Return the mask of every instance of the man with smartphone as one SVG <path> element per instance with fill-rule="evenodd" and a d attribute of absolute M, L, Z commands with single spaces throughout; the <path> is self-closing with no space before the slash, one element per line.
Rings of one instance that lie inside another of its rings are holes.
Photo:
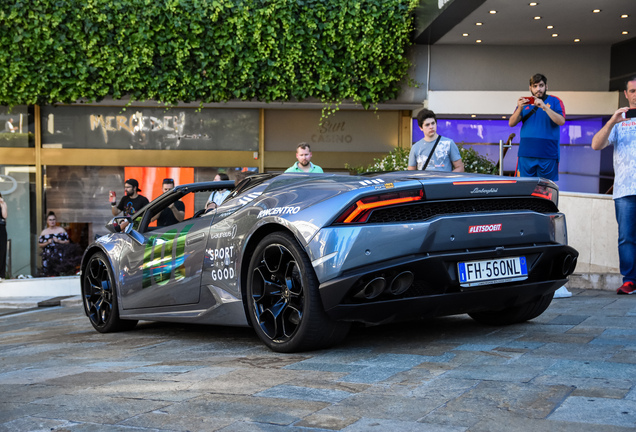
<path fill-rule="evenodd" d="M 601 129 L 594 136 L 592 140 L 592 149 L 600 150 L 610 145 L 614 146 L 613 155 L 614 177 L 613 196 L 618 227 L 618 246 L 620 271 L 623 277 L 623 285 L 617 289 L 617 294 L 634 294 L 636 290 L 636 176 L 634 169 L 636 162 L 636 74 L 627 80 L 624 93 L 630 107 L 623 107 L 618 109 Z"/>
<path fill-rule="evenodd" d="M 520 145 L 518 155 L 518 174 L 523 177 L 541 177 L 556 181 L 558 177 L 558 165 L 560 158 L 559 142 L 560 138 L 560 126 L 565 125 L 565 110 L 563 102 L 556 96 L 548 95 L 547 78 L 541 74 L 535 74 L 530 79 L 529 89 L 532 95 L 531 97 L 523 96 L 517 100 L 517 107 L 509 120 L 509 126 L 513 127 L 522 122 Z"/>
<path fill-rule="evenodd" d="M 541 74 L 534 74 L 529 81 L 529 90 L 533 96 L 522 96 L 517 101 L 517 107 L 509 120 L 509 126 L 513 127 L 522 122 L 518 155 L 517 170 L 518 175 L 524 177 L 540 177 L 555 181 L 558 180 L 558 168 L 560 157 L 560 127 L 565 124 L 565 110 L 563 102 L 556 96 L 548 95 L 547 78 Z M 573 296 L 564 285 L 555 292 L 554 298 L 564 298 Z"/>

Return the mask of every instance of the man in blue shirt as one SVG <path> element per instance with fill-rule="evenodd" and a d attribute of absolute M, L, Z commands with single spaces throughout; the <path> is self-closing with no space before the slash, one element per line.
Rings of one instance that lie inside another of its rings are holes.
<path fill-rule="evenodd" d="M 311 161 L 312 153 L 309 144 L 302 142 L 297 146 L 296 157 L 298 161 L 284 172 L 287 173 L 323 173 L 322 168 L 310 162 Z"/>
<path fill-rule="evenodd" d="M 548 95 L 547 78 L 541 74 L 535 74 L 530 79 L 529 89 L 533 97 L 520 97 L 517 102 L 517 107 L 509 120 L 509 126 L 513 127 L 522 121 L 521 137 L 518 155 L 518 167 L 519 175 L 523 177 L 541 177 L 553 180 L 558 180 L 558 164 L 560 157 L 559 145 L 560 133 L 560 126 L 565 125 L 565 109 L 562 101 L 557 97 Z"/>
<path fill-rule="evenodd" d="M 540 177 L 555 181 L 558 180 L 558 166 L 560 158 L 560 126 L 565 125 L 565 109 L 562 101 L 557 97 L 548 95 L 547 78 L 541 74 L 535 74 L 530 78 L 529 87 L 532 97 L 523 96 L 518 99 L 516 108 L 509 120 L 509 126 L 513 127 L 522 122 L 520 145 L 518 153 L 518 162 L 517 166 L 519 177 Z M 564 285 L 555 292 L 554 298 L 563 298 L 573 296 Z"/>
<path fill-rule="evenodd" d="M 629 108 L 624 107 L 617 110 L 599 132 L 595 134 L 592 140 L 592 149 L 600 150 L 610 145 L 614 145 L 613 160 L 615 176 L 613 190 L 616 217 L 618 224 L 618 246 L 620 271 L 623 277 L 623 285 L 617 289 L 617 294 L 634 294 L 636 290 L 636 177 L 634 169 L 636 165 L 636 117 L 631 117 L 636 109 L 636 74 L 628 79 L 624 93 L 629 103 Z"/>

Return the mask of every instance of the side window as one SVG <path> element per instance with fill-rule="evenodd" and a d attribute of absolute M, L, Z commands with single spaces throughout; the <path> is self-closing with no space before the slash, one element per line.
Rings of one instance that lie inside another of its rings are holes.
<path fill-rule="evenodd" d="M 139 214 L 141 215 L 135 215 L 134 214 L 132 223 L 133 225 L 133 229 L 137 231 L 140 231 L 140 229 L 143 217 L 143 214 Z"/>

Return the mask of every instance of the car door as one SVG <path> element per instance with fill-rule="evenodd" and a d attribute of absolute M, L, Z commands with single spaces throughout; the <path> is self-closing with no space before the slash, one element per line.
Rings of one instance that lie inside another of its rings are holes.
<path fill-rule="evenodd" d="M 165 227 L 150 228 L 140 233 L 136 231 L 130 235 L 122 249 L 121 258 L 121 269 L 122 305 L 124 309 L 132 309 L 193 304 L 199 301 L 202 268 L 206 242 L 210 227 L 212 217 L 198 217 Z"/>

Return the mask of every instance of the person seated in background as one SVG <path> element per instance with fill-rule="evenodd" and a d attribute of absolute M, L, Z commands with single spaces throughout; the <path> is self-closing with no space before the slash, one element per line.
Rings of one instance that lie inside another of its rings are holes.
<path fill-rule="evenodd" d="M 206 211 L 216 208 L 221 205 L 225 198 L 229 195 L 231 191 L 227 189 L 217 190 L 211 193 L 206 203 L 205 207 Z M 229 176 L 225 173 L 220 173 L 215 176 L 214 181 L 229 181 Z"/>
<path fill-rule="evenodd" d="M 61 245 L 69 244 L 70 240 L 69 237 L 65 229 L 57 225 L 56 215 L 52 210 L 47 215 L 47 226 L 42 232 L 39 238 L 39 247 L 42 248 L 42 270 L 43 276 L 54 276 L 58 274 L 52 266 L 52 261 L 58 261 L 63 258 L 63 251 Z"/>
<path fill-rule="evenodd" d="M 183 221 L 185 216 L 185 204 L 181 200 L 177 200 L 157 215 L 153 216 L 152 221 L 157 220 L 157 226 L 169 226 Z M 163 179 L 162 188 L 163 193 L 167 192 L 175 187 L 174 179 L 170 178 Z"/>

